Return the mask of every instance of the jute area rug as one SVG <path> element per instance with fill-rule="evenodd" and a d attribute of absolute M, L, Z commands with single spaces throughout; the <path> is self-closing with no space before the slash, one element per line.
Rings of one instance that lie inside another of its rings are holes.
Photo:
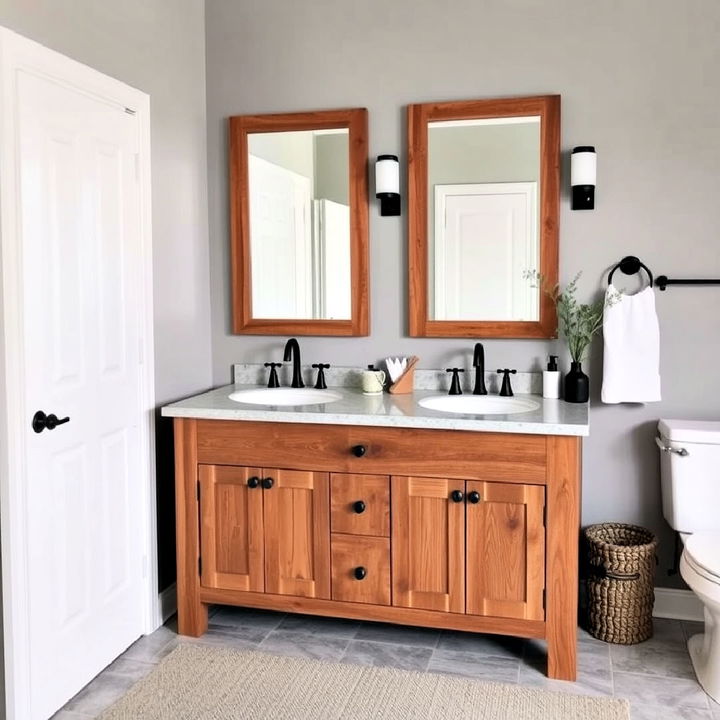
<path fill-rule="evenodd" d="M 558 693 L 518 686 L 482 682 L 436 674 L 282 657 L 259 652 L 186 644 L 178 647 L 119 701 L 99 717 L 104 720 L 407 720 L 629 720 L 629 707 L 626 701 Z"/>

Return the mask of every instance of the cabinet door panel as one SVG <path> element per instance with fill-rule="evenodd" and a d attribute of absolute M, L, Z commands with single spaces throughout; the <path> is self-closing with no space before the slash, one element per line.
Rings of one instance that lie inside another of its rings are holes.
<path fill-rule="evenodd" d="M 266 591 L 270 593 L 330 599 L 330 561 L 329 480 L 327 473 L 268 469 L 263 471 L 265 477 L 273 478 L 273 487 L 263 490 L 264 504 L 266 574 Z"/>
<path fill-rule="evenodd" d="M 392 557 L 393 605 L 405 607 L 461 613 L 465 610 L 464 568 L 465 564 L 464 545 L 465 504 L 451 501 L 450 494 L 455 490 L 465 491 L 465 482 L 456 480 L 392 476 Z"/>
<path fill-rule="evenodd" d="M 264 588 L 263 496 L 260 487 L 252 489 L 247 486 L 248 477 L 260 476 L 261 470 L 254 468 L 229 466 L 199 465 L 201 521 L 201 552 L 202 564 L 201 585 L 206 587 L 261 592 Z"/>
<path fill-rule="evenodd" d="M 467 540 L 466 544 L 467 564 L 467 613 L 471 614 L 534 620 L 544 620 L 543 598 L 545 546 L 545 530 L 543 524 L 544 488 L 540 486 L 484 482 L 467 482 L 467 492 L 479 492 L 481 500 L 477 504 L 467 503 Z"/>

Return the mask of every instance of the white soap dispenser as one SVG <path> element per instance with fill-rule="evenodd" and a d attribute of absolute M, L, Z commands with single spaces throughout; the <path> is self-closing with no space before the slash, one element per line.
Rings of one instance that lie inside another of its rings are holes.
<path fill-rule="evenodd" d="M 547 370 L 543 371 L 543 397 L 549 399 L 559 399 L 560 395 L 561 376 L 557 364 L 558 356 L 550 355 Z"/>

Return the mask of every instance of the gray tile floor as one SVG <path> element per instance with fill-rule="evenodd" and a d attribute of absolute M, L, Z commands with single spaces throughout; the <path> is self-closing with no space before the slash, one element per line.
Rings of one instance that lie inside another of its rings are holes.
<path fill-rule="evenodd" d="M 280 654 L 372 665 L 383 665 L 415 670 L 456 674 L 484 680 L 519 684 L 574 693 L 623 697 L 631 700 L 633 720 L 720 720 L 720 707 L 705 694 L 695 680 L 686 645 L 687 637 L 702 629 L 701 624 L 667 620 L 655 620 L 655 637 L 639 646 L 610 646 L 579 630 L 579 680 L 574 683 L 547 679 L 544 674 L 545 650 L 543 641 L 461 633 L 222 607 L 212 609 L 209 632 L 200 639 L 183 638 L 176 634 L 174 621 L 136 642 L 55 715 L 56 720 L 90 720 L 121 696 L 181 642 L 214 644 L 243 649 L 257 649 Z"/>

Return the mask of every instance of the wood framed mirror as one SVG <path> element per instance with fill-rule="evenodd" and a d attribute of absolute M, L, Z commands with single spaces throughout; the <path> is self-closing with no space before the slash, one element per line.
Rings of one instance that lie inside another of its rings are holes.
<path fill-rule="evenodd" d="M 297 113 L 237 116 L 229 118 L 231 252 L 233 332 L 238 334 L 360 336 L 369 334 L 368 223 L 368 124 L 366 108 Z"/>
<path fill-rule="evenodd" d="M 558 282 L 559 169 L 560 147 L 560 95 L 416 104 L 408 106 L 408 181 L 409 335 L 427 337 L 548 338 L 557 336 L 557 319 L 552 301 L 539 287 L 538 274 L 549 288 Z"/>

